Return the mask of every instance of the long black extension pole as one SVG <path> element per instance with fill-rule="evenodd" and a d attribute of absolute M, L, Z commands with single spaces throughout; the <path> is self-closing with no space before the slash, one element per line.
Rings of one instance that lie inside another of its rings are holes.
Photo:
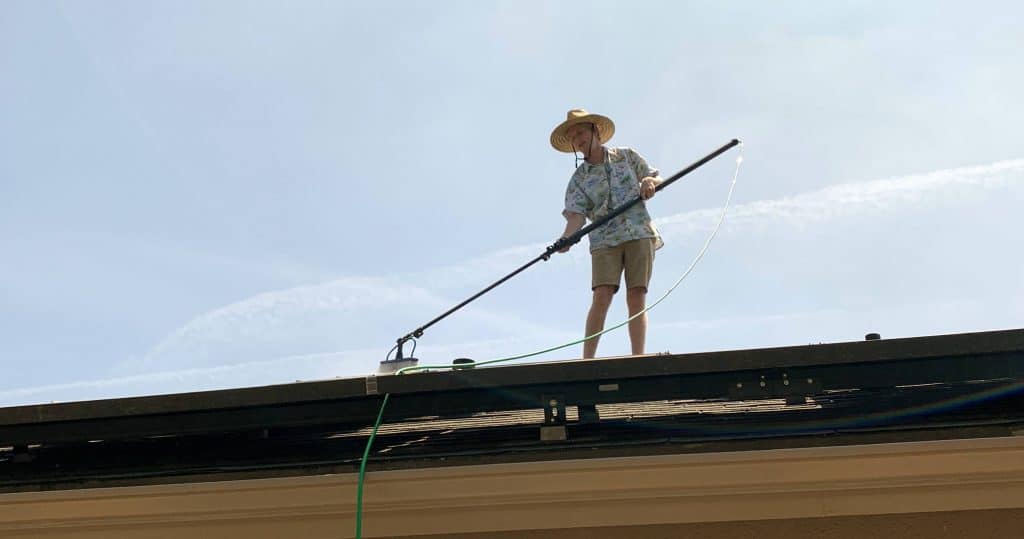
<path fill-rule="evenodd" d="M 421 337 L 425 330 L 506 281 L 510 279 L 541 260 L 548 260 L 552 254 L 566 247 L 578 243 L 582 237 L 616 217 L 641 201 L 641 196 L 636 198 L 618 207 L 602 217 L 569 236 L 561 238 L 545 249 L 544 253 L 467 299 L 410 333 L 398 339 L 396 344 L 397 348 L 396 360 L 403 359 L 402 345 L 410 339 Z M 704 157 L 666 179 L 656 187 L 654 191 L 660 191 L 679 179 L 707 163 L 733 147 L 741 143 L 737 138 L 732 140 Z"/>

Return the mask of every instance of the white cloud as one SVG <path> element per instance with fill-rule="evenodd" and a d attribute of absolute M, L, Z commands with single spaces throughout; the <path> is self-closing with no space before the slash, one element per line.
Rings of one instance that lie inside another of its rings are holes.
<path fill-rule="evenodd" d="M 205 367 L 200 367 L 30 387 L 0 390 L 0 406 L 14 406 L 33 403 L 75 401 L 128 396 L 163 394 L 212 390 L 243 386 L 248 387 L 366 375 L 375 369 L 365 367 L 383 358 L 379 349 L 354 349 L 332 352 L 280 357 L 275 359 Z M 421 358 L 419 365 L 425 367 L 444 367 L 457 357 L 469 357 L 477 360 L 494 359 L 511 349 L 534 349 L 549 341 L 550 335 L 527 334 L 526 336 L 421 346 L 416 351 L 416 357 Z M 282 379 L 282 372 L 302 373 L 300 379 Z M 407 357 L 413 351 L 411 346 L 406 348 Z M 568 335 L 556 335 L 564 339 Z"/>
<path fill-rule="evenodd" d="M 429 315 L 439 313 L 455 303 L 451 299 L 440 297 L 419 286 L 410 285 L 396 278 L 350 277 L 321 284 L 265 293 L 200 315 L 166 337 L 145 355 L 139 365 L 124 365 L 129 370 L 150 369 L 157 365 L 203 365 L 257 361 L 309 352 L 310 347 L 320 350 L 345 348 L 355 343 L 392 343 L 399 335 L 384 332 L 404 328 L 410 332 Z M 472 333 L 545 334 L 549 329 L 511 315 L 470 307 L 465 310 L 463 322 L 470 329 L 455 337 L 468 338 Z M 383 359 L 384 350 L 362 357 L 362 365 L 369 359 Z"/>
<path fill-rule="evenodd" d="M 283 357 L 271 360 L 249 362 L 211 367 L 193 368 L 109 378 L 13 389 L 0 390 L 0 404 L 5 406 L 38 402 L 51 402 L 55 399 L 68 400 L 82 400 L 132 395 L 161 394 L 219 389 L 234 385 L 255 386 L 282 383 L 280 372 L 289 370 L 320 373 L 323 378 L 331 377 L 331 372 L 351 371 L 346 366 L 378 352 L 367 350 L 349 350 L 351 351 Z"/>
<path fill-rule="evenodd" d="M 907 207 L 932 201 L 947 200 L 958 195 L 963 188 L 995 189 L 1012 183 L 1024 183 L 1024 159 L 999 161 L 988 165 L 949 169 L 920 174 L 832 186 L 819 190 L 779 199 L 758 201 L 734 206 L 729 212 L 726 219 L 732 229 L 756 227 L 767 221 L 783 221 L 792 225 L 801 226 L 853 215 L 862 216 L 888 212 L 898 207 Z M 656 219 L 659 225 L 666 234 L 682 235 L 710 230 L 718 215 L 718 209 L 703 209 Z"/>

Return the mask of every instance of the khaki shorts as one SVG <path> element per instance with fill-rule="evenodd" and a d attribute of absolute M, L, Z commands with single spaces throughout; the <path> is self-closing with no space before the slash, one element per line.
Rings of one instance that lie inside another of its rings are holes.
<path fill-rule="evenodd" d="M 643 238 L 625 242 L 614 247 L 597 249 L 591 252 L 592 260 L 592 289 L 604 285 L 614 286 L 616 293 L 619 288 L 620 278 L 625 270 L 625 280 L 627 288 L 641 287 L 647 289 L 652 273 L 655 248 L 655 238 Z"/>

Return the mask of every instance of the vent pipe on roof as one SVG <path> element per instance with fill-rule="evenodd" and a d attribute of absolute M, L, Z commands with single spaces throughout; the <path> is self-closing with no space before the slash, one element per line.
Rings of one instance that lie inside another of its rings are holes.
<path fill-rule="evenodd" d="M 453 362 L 453 369 L 464 369 L 471 368 L 475 367 L 475 361 L 470 358 L 466 358 L 456 358 Z"/>
<path fill-rule="evenodd" d="M 867 341 L 880 340 L 881 338 L 880 334 L 878 333 L 869 333 L 865 335 L 865 340 Z"/>

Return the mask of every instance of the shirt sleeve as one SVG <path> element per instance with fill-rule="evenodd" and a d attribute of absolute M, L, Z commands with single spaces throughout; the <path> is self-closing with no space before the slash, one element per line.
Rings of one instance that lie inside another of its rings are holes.
<path fill-rule="evenodd" d="M 562 213 L 567 219 L 571 213 L 586 215 L 592 208 L 589 199 L 583 191 L 575 175 L 570 180 L 567 187 L 565 195 L 565 206 Z"/>
<path fill-rule="evenodd" d="M 654 168 L 649 165 L 644 157 L 634 150 L 630 149 L 633 158 L 632 161 L 633 168 L 638 180 L 642 180 L 644 178 L 649 176 L 653 177 L 657 177 L 660 175 L 660 171 L 656 168 Z"/>

